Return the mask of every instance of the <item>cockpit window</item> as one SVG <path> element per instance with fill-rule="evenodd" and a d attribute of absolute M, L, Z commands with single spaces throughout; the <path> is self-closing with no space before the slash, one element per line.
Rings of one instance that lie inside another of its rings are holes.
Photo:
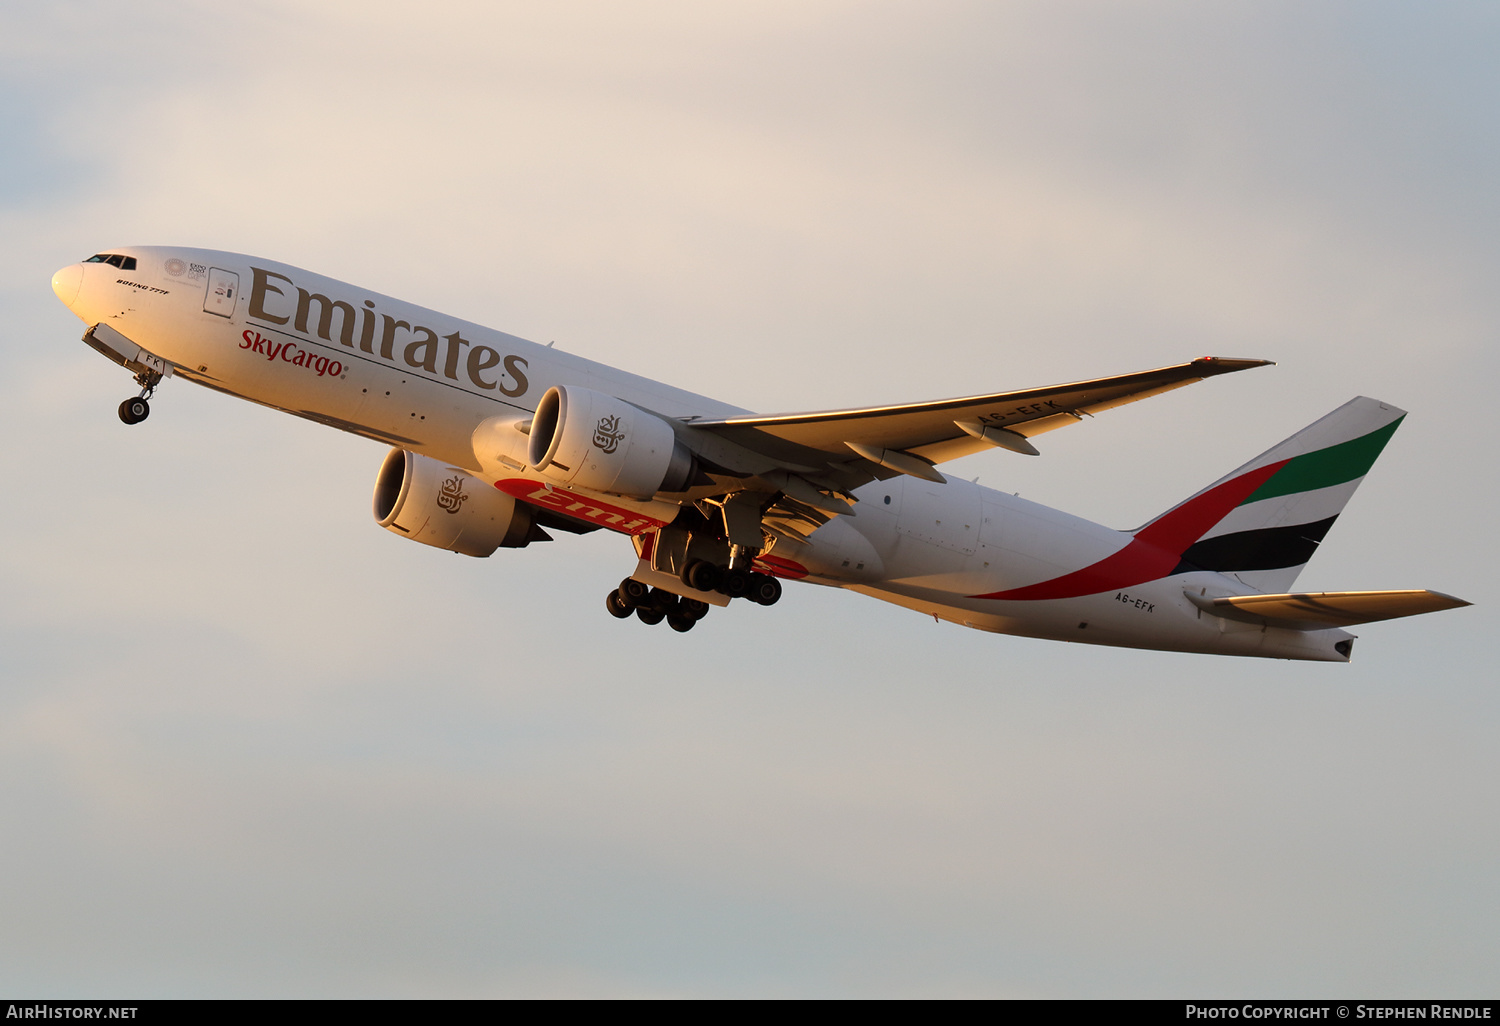
<path fill-rule="evenodd" d="M 82 262 L 93 263 L 107 263 L 126 271 L 135 270 L 137 266 L 136 258 L 119 254 L 96 254 Z"/>

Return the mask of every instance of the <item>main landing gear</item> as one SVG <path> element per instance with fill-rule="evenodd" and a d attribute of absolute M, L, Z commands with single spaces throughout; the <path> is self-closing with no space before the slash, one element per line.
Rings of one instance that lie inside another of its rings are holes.
<path fill-rule="evenodd" d="M 710 605 L 702 600 L 679 596 L 660 588 L 651 587 L 633 578 L 628 578 L 606 596 L 606 607 L 612 616 L 623 619 L 634 615 L 645 624 L 654 625 L 664 620 L 677 632 L 686 632 L 708 613 Z M 717 591 L 732 598 L 746 598 L 758 604 L 769 606 L 778 601 L 782 593 L 781 582 L 771 575 L 735 568 L 722 568 L 701 559 L 689 564 L 681 576 L 684 584 L 698 591 Z"/>
<path fill-rule="evenodd" d="M 617 589 L 606 596 L 606 606 L 611 615 L 622 619 L 634 614 L 642 623 L 655 626 L 665 620 L 672 629 L 679 632 L 687 632 L 708 613 L 709 605 L 703 601 L 678 596 L 659 588 L 652 588 L 632 578 L 626 578 Z"/>
<path fill-rule="evenodd" d="M 747 598 L 758 604 L 769 606 L 775 604 L 782 595 L 782 586 L 777 578 L 740 567 L 720 567 L 705 560 L 698 559 L 688 562 L 680 576 L 685 585 L 699 591 L 717 591 L 731 598 Z"/>
<path fill-rule="evenodd" d="M 142 422 L 149 416 L 150 410 L 149 399 L 162 379 L 162 374 L 152 371 L 143 371 L 136 375 L 136 382 L 142 387 L 138 396 L 124 400 L 118 408 L 118 414 L 122 422 L 128 425 L 132 425 Z"/>

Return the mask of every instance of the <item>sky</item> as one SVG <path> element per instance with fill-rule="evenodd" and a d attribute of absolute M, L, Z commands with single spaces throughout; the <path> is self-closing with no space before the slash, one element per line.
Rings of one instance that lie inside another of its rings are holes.
<path fill-rule="evenodd" d="M 1484 2 L 853 2 L 245 3 L 64 1 L 0 6 L 0 341 L 18 390 L 1 410 L 0 712 L 0 992 L 31 997 L 989 996 L 994 997 L 1493 997 L 1500 982 L 1500 717 L 1493 666 L 1500 242 L 1500 9 Z M 603 532 L 476 560 L 405 542 L 373 524 L 367 501 L 384 452 L 377 444 L 171 380 L 157 393 L 150 422 L 128 429 L 115 416 L 129 376 L 78 342 L 83 326 L 50 292 L 51 272 L 90 254 L 127 244 L 201 246 L 277 259 L 766 413 L 939 398 L 1129 372 L 1210 355 L 1274 359 L 1276 366 L 1211 380 L 1042 437 L 1037 460 L 996 450 L 944 469 L 1124 529 L 1141 523 L 1351 398 L 1368 394 L 1411 412 L 1297 586 L 1310 590 L 1427 587 L 1473 600 L 1472 608 L 1363 627 L 1348 666 L 1088 648 L 970 631 L 856 595 L 793 585 L 777 607 L 718 610 L 688 635 L 608 617 L 603 595 L 634 567 L 629 545 Z"/>

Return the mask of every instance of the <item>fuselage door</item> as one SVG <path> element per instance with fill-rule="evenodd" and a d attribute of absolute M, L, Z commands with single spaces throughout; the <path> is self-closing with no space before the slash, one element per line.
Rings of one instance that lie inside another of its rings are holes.
<path fill-rule="evenodd" d="M 965 555 L 974 555 L 979 537 L 982 511 L 980 492 L 975 484 L 955 478 L 942 485 L 906 478 L 902 480 L 903 494 L 896 528 L 898 532 Z"/>
<path fill-rule="evenodd" d="M 239 290 L 238 273 L 211 267 L 208 274 L 208 283 L 203 310 L 207 312 L 228 318 L 232 316 L 237 300 Z"/>

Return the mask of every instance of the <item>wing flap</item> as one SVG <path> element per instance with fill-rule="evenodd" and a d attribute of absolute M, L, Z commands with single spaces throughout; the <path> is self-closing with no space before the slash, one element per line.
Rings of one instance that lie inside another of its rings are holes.
<path fill-rule="evenodd" d="M 1468 606 L 1469 602 L 1443 593 L 1427 590 L 1397 590 L 1271 594 L 1205 598 L 1189 589 L 1188 598 L 1207 611 L 1226 618 L 1304 631 L 1342 627 Z"/>

